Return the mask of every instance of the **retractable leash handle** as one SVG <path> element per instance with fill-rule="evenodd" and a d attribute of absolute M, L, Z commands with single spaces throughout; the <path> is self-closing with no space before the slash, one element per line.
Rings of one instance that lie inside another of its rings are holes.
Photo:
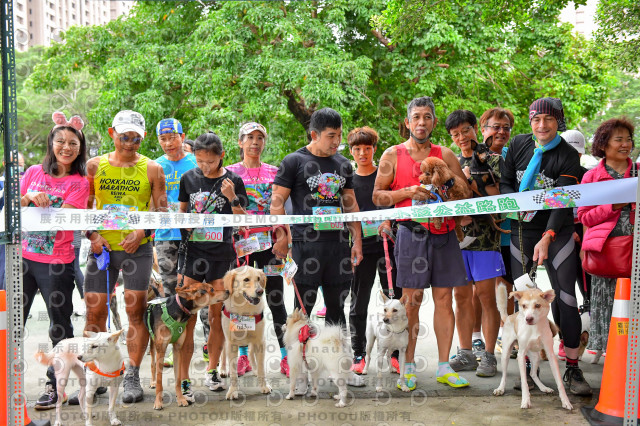
<path fill-rule="evenodd" d="M 383 239 L 383 242 L 385 257 L 386 272 L 387 276 L 389 291 L 389 297 L 393 299 L 395 296 L 393 285 L 392 276 L 392 269 L 389 252 L 387 231 L 383 231 L 382 235 Z"/>
<path fill-rule="evenodd" d="M 106 272 L 107 300 L 107 306 L 108 320 L 107 329 L 109 333 L 111 332 L 110 325 L 110 295 L 111 297 L 109 286 L 109 273 L 110 257 L 109 253 L 104 245 L 103 247 L 102 253 L 99 255 L 94 254 L 97 264 L 99 270 L 107 271 Z"/>

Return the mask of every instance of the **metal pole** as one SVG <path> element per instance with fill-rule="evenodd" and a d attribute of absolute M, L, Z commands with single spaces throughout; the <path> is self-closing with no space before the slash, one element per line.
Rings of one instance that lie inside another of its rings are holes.
<path fill-rule="evenodd" d="M 640 199 L 640 185 L 637 186 L 633 252 L 632 279 L 632 285 L 630 299 L 630 312 L 628 332 L 629 332 L 627 355 L 627 373 L 625 397 L 624 426 L 636 426 L 638 418 L 638 404 L 639 396 L 638 389 L 640 382 L 640 363 L 639 357 L 640 319 L 640 228 L 638 221 L 640 213 L 639 205 Z"/>
<path fill-rule="evenodd" d="M 1 243 L 6 243 L 6 257 L 5 270 L 7 297 L 7 335 L 8 347 L 7 366 L 8 410 L 5 424 L 25 425 L 26 396 L 23 391 L 24 361 L 22 343 L 23 328 L 22 307 L 22 270 L 20 220 L 20 202 L 18 160 L 17 119 L 13 9 L 13 0 L 3 0 L 0 15 L 1 26 L 0 31 L 2 59 L 2 115 L 5 170 L 5 232 L 1 239 Z"/>

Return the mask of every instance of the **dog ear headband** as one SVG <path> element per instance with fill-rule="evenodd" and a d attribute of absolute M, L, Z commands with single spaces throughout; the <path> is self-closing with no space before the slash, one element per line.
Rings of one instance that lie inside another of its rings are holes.
<path fill-rule="evenodd" d="M 52 119 L 55 124 L 54 129 L 58 127 L 67 126 L 71 127 L 79 131 L 83 130 L 84 123 L 81 117 L 77 115 L 72 116 L 70 120 L 68 120 L 63 112 L 57 111 L 52 114 Z"/>

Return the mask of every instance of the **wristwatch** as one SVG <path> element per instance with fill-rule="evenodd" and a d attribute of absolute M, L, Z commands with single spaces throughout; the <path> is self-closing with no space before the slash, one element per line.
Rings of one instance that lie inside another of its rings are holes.
<path fill-rule="evenodd" d="M 470 175 L 467 179 L 470 185 L 471 183 L 472 185 L 473 179 L 472 175 L 471 177 Z"/>
<path fill-rule="evenodd" d="M 236 207 L 240 206 L 240 199 L 236 196 L 232 201 L 231 199 L 231 203 L 230 203 L 232 207 Z"/>

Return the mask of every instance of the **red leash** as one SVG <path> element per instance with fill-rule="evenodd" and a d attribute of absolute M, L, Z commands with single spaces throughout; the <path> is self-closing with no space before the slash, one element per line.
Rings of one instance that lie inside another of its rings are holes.
<path fill-rule="evenodd" d="M 385 231 L 382 233 L 383 239 L 383 243 L 385 255 L 385 260 L 387 277 L 388 281 L 389 291 L 389 296 L 391 299 L 395 297 L 393 286 L 392 275 L 392 267 L 389 252 L 388 241 L 388 237 Z"/>

